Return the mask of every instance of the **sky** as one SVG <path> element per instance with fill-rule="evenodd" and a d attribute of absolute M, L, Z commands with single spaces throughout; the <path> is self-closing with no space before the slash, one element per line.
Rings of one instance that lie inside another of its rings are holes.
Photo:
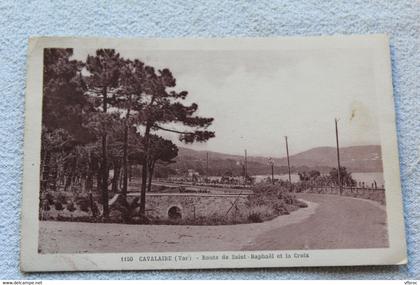
<path fill-rule="evenodd" d="M 209 129 L 215 131 L 216 137 L 204 143 L 184 144 L 178 141 L 176 135 L 159 134 L 173 140 L 178 145 L 197 150 L 204 150 L 235 154 L 243 154 L 245 148 L 249 155 L 281 157 L 286 156 L 284 136 L 288 136 L 290 155 L 319 146 L 335 146 L 335 136 L 334 119 L 338 119 L 340 146 L 380 144 L 380 136 L 375 107 L 379 103 L 376 99 L 372 56 L 369 49 L 331 49 L 313 50 L 226 50 L 146 50 L 126 49 L 118 50 L 121 56 L 132 59 L 137 58 L 158 69 L 169 67 L 177 81 L 176 91 L 186 90 L 190 93 L 184 103 L 196 102 L 199 107 L 197 115 L 215 118 Z M 84 61 L 88 54 L 94 54 L 95 50 L 75 49 L 73 57 Z M 170 126 L 184 130 L 184 126 Z"/>

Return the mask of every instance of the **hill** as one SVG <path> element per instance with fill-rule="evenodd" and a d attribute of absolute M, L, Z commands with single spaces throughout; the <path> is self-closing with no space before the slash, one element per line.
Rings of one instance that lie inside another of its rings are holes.
<path fill-rule="evenodd" d="M 243 166 L 244 156 L 234 155 L 217 152 L 198 151 L 183 147 L 179 147 L 179 153 L 175 163 L 169 167 L 179 173 L 192 169 L 202 174 L 206 174 L 206 157 L 208 152 L 209 160 L 209 175 L 222 175 L 227 172 L 231 172 L 235 175 L 241 175 L 243 172 Z M 340 149 L 341 165 L 346 167 L 353 172 L 382 172 L 381 146 L 377 145 L 365 145 L 359 146 L 344 147 Z M 332 168 L 337 167 L 336 150 L 334 147 L 317 147 L 306 151 L 290 156 L 290 161 L 292 168 L 292 172 L 301 171 L 306 171 L 312 169 L 316 169 L 322 172 L 327 172 Z M 266 174 L 271 171 L 268 162 L 268 157 L 256 156 L 248 156 L 248 171 L 251 175 Z M 287 173 L 287 158 L 274 158 L 275 168 L 275 174 L 281 174 Z"/>

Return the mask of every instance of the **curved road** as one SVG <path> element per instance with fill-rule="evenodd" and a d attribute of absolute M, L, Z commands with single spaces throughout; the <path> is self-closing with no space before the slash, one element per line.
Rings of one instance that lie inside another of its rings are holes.
<path fill-rule="evenodd" d="M 386 216 L 385 207 L 371 201 L 347 197 L 341 197 L 336 195 L 316 194 L 300 194 L 300 198 L 317 203 L 318 205 L 315 213 L 300 223 L 286 226 L 271 230 L 260 235 L 255 240 L 253 245 L 244 247 L 243 250 L 304 249 L 336 249 L 379 248 L 388 247 L 388 239 L 386 223 Z"/>
<path fill-rule="evenodd" d="M 280 216 L 270 221 L 256 224 L 245 224 L 214 226 L 156 225 L 97 224 L 68 222 L 40 221 L 39 250 L 43 253 L 64 253 L 145 252 L 212 251 L 313 249 L 379 248 L 388 246 L 388 242 L 386 226 L 386 214 L 383 206 L 371 201 L 353 198 L 322 194 L 299 194 L 298 198 L 308 201 L 309 207 L 294 212 L 286 216 Z"/>

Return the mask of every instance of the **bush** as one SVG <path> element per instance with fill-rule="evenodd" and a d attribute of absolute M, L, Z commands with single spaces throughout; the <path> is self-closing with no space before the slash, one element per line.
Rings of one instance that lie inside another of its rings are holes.
<path fill-rule="evenodd" d="M 80 222 L 95 223 L 102 222 L 96 218 L 88 217 L 85 216 L 81 217 L 66 217 L 59 215 L 55 218 L 55 220 L 60 221 Z"/>
<path fill-rule="evenodd" d="M 263 218 L 262 220 L 260 213 L 251 213 L 248 217 L 248 221 L 252 223 L 259 223 L 263 222 Z"/>
<path fill-rule="evenodd" d="M 275 204 L 274 207 L 274 208 L 278 214 L 283 215 L 288 215 L 289 213 L 289 212 L 284 202 L 282 201 L 280 202 Z"/>
<path fill-rule="evenodd" d="M 69 212 L 73 212 L 77 209 L 76 208 L 73 202 L 71 202 L 67 204 L 67 210 L 71 211 Z"/>
<path fill-rule="evenodd" d="M 43 211 L 49 211 L 51 209 L 50 206 L 49 201 L 45 200 L 47 201 L 43 201 L 41 206 Z"/>
<path fill-rule="evenodd" d="M 52 194 L 48 193 L 47 193 L 45 197 L 46 200 L 48 201 L 49 205 L 53 205 L 54 203 L 54 198 Z"/>
<path fill-rule="evenodd" d="M 78 206 L 80 206 L 80 210 L 84 212 L 89 212 L 89 207 L 88 203 L 82 203 Z"/>
<path fill-rule="evenodd" d="M 109 222 L 114 223 L 122 223 L 124 221 L 122 212 L 121 211 L 112 209 L 110 212 L 109 217 Z"/>
<path fill-rule="evenodd" d="M 54 205 L 56 210 L 59 211 L 63 210 L 63 205 L 58 201 L 56 201 Z"/>
<path fill-rule="evenodd" d="M 57 198 L 58 199 L 56 200 L 62 204 L 67 204 L 67 200 L 66 196 L 60 193 Z"/>
<path fill-rule="evenodd" d="M 90 204 L 89 200 L 86 198 L 81 198 L 79 199 L 78 199 L 77 203 L 81 211 L 85 212 L 89 212 Z"/>
<path fill-rule="evenodd" d="M 299 200 L 295 200 L 295 205 L 299 207 L 300 208 L 305 208 L 309 206 L 305 203 Z"/>
<path fill-rule="evenodd" d="M 151 222 L 149 218 L 144 216 L 136 216 L 131 219 L 131 223 L 136 224 L 150 224 Z"/>
<path fill-rule="evenodd" d="M 93 204 L 93 208 L 91 209 L 94 216 L 98 216 L 100 212 L 98 207 L 97 203 L 94 202 Z"/>
<path fill-rule="evenodd" d="M 286 204 L 290 205 L 294 205 L 296 202 L 297 201 L 294 195 L 288 194 L 284 194 L 283 196 L 283 200 L 284 200 Z"/>

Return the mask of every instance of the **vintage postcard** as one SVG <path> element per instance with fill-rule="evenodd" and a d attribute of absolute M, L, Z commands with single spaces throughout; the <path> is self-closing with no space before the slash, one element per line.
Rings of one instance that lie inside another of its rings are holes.
<path fill-rule="evenodd" d="M 384 35 L 314 37 L 197 39 L 124 39 L 43 37 L 30 39 L 28 52 L 22 217 L 21 268 L 24 272 L 39 271 L 181 269 L 406 264 L 406 252 L 388 38 Z"/>

